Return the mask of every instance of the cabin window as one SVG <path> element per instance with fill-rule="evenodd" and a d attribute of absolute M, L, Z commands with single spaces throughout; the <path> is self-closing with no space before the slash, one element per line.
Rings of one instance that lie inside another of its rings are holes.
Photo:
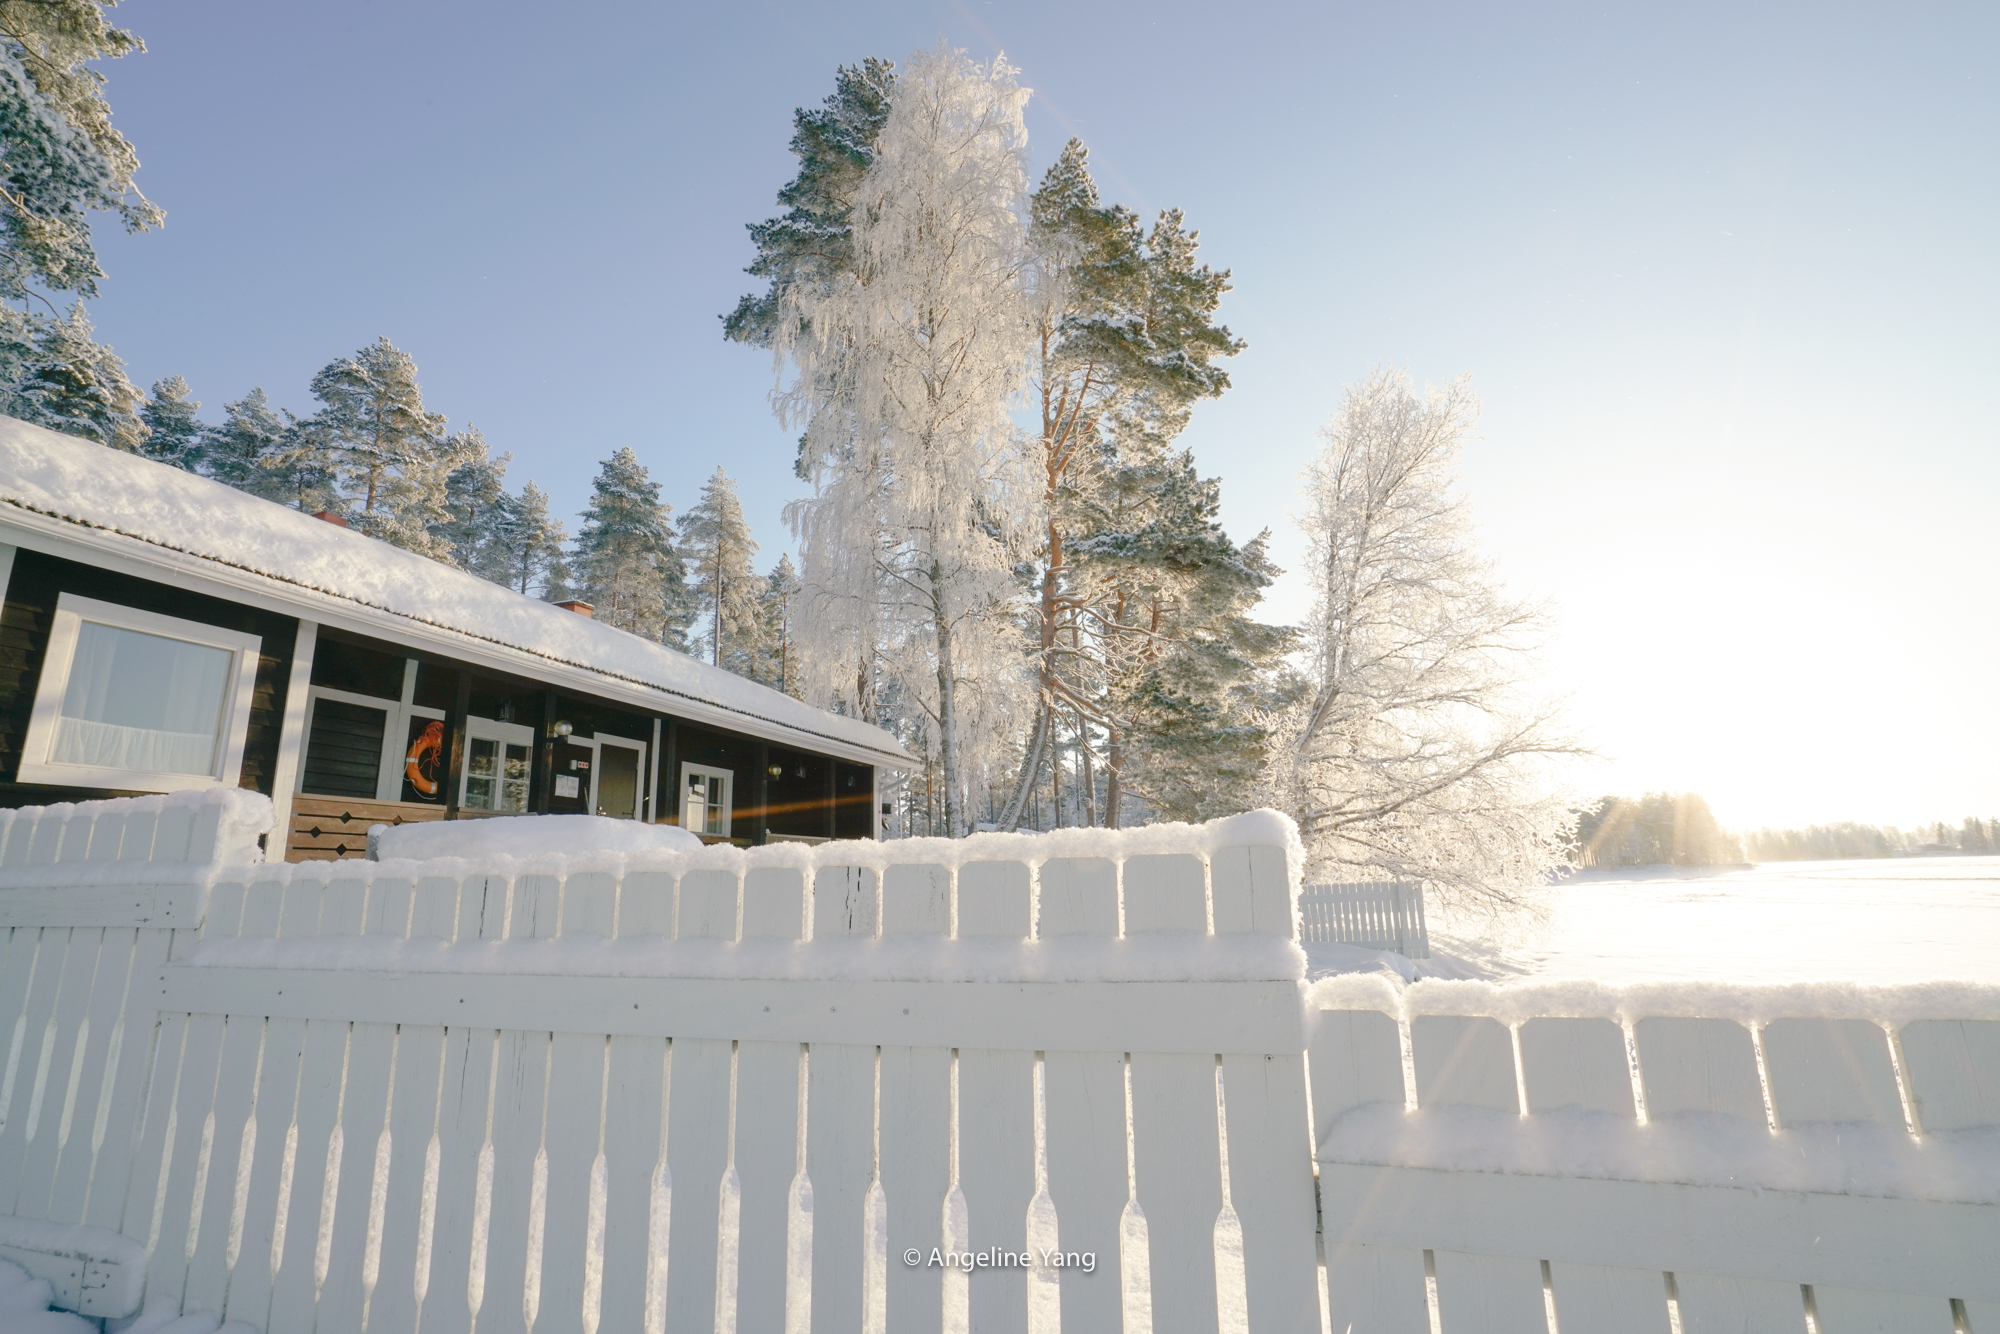
<path fill-rule="evenodd" d="M 442 806 L 446 796 L 444 771 L 444 711 L 413 703 L 418 662 L 398 659 L 393 677 L 376 663 L 390 661 L 379 655 L 338 645 L 345 657 L 329 656 L 329 670 L 322 673 L 320 655 L 316 655 L 306 746 L 298 784 L 300 793 L 362 800 L 417 802 Z M 347 668 L 357 665 L 372 669 L 345 675 Z M 395 691 L 395 696 L 368 693 L 384 689 Z"/>
<path fill-rule="evenodd" d="M 60 596 L 24 748 L 18 781 L 146 791 L 175 790 L 238 782 L 261 640 L 254 636 L 64 593 Z"/>
<path fill-rule="evenodd" d="M 526 726 L 478 717 L 468 717 L 465 767 L 459 804 L 466 809 L 505 814 L 521 814 L 527 812 L 534 731 Z"/>
<path fill-rule="evenodd" d="M 729 770 L 684 763 L 682 768 L 682 827 L 698 834 L 727 837 L 730 833 L 732 774 Z"/>

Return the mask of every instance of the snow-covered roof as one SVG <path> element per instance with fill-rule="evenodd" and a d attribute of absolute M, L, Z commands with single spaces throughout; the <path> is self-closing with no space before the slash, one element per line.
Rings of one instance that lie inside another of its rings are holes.
<path fill-rule="evenodd" d="M 872 763 L 900 766 L 912 760 L 889 734 L 866 722 L 829 713 L 679 652 L 361 534 L 169 466 L 0 416 L 0 523 L 186 571 L 192 569 L 305 617 L 353 627 L 397 643 L 413 643 L 519 674 L 763 737 Z"/>

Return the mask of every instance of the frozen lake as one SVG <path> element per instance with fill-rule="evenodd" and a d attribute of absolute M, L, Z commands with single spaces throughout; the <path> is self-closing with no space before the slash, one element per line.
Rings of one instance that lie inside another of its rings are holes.
<path fill-rule="evenodd" d="M 1776 863 L 1694 877 L 1665 876 L 1652 867 L 1611 878 L 1574 880 L 1546 892 L 1547 922 L 1514 929 L 1502 938 L 1457 936 L 1448 923 L 1433 932 L 1433 949 L 1461 957 L 1491 977 L 1588 978 L 1614 982 L 1700 979 L 1771 983 L 1836 980 L 1883 984 L 1936 980 L 2000 981 L 2000 857 L 1939 856 L 1888 860 Z"/>

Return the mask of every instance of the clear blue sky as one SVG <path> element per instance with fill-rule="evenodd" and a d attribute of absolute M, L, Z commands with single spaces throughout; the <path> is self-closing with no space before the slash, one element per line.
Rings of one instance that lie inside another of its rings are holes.
<path fill-rule="evenodd" d="M 837 64 L 945 40 L 1022 68 L 1037 172 L 1072 132 L 1088 142 L 1105 195 L 1143 210 L 1183 206 L 1211 262 L 1236 272 L 1224 317 L 1249 343 L 1225 400 L 1202 407 L 1186 439 L 1224 484 L 1226 522 L 1241 539 L 1269 525 L 1281 564 L 1299 564 L 1287 507 L 1342 385 L 1381 361 L 1434 381 L 1469 371 L 1487 407 L 1466 475 L 1490 551 L 1516 589 L 1553 599 L 1565 628 L 1553 670 L 1609 761 L 1590 782 L 1609 789 L 1695 788 L 1731 823 L 1849 818 L 1902 822 L 2000 813 L 1998 372 L 2000 12 L 1990 5 L 1397 6 L 987 3 L 615 5 L 129 3 L 115 12 L 151 49 L 110 67 L 109 97 L 168 226 L 134 239 L 99 231 L 110 280 L 92 315 L 140 383 L 182 373 L 210 416 L 255 385 L 302 412 L 312 371 L 383 333 L 417 357 L 431 407 L 478 426 L 569 513 L 580 507 L 597 459 L 630 444 L 681 507 L 718 462 L 737 476 L 768 559 L 781 548 L 793 448 L 768 413 L 769 362 L 721 340 L 716 316 L 749 288 L 744 223 L 772 213 L 794 106 L 824 97 Z M 1306 588 L 1291 578 L 1266 605 L 1274 620 L 1299 616 Z"/>

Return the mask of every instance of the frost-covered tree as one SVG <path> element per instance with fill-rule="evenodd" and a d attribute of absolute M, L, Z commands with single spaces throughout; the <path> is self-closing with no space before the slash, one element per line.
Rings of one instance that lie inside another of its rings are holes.
<path fill-rule="evenodd" d="M 801 641 L 812 694 L 827 699 L 854 689 L 864 714 L 875 654 L 930 725 L 950 834 L 967 832 L 965 746 L 1005 735 L 1018 694 L 1019 657 L 1010 632 L 992 633 L 1013 594 L 1013 556 L 1033 508 L 1008 407 L 1022 381 L 1028 348 L 1028 313 L 1022 297 L 1025 95 L 1002 60 L 984 67 L 942 46 L 914 55 L 894 82 L 894 99 L 851 203 L 851 264 L 818 283 L 793 283 L 779 292 L 772 345 L 796 374 L 779 401 L 781 419 L 804 430 L 799 463 L 815 494 L 789 509 L 802 555 Z"/>
<path fill-rule="evenodd" d="M 1549 629 L 1543 609 L 1507 597 L 1489 565 L 1476 554 L 1466 508 L 1454 491 L 1461 448 L 1477 416 L 1477 403 L 1465 378 L 1419 395 L 1403 372 L 1379 369 L 1349 391 L 1308 474 L 1304 527 L 1316 597 L 1307 631 L 1307 690 L 1276 719 L 1267 798 L 1297 820 L 1314 877 L 1419 879 L 1431 882 L 1447 902 L 1498 907 L 1513 901 L 1511 889 L 1562 861 L 1573 825 L 1559 762 L 1582 751 L 1559 727 L 1558 707 L 1539 694 L 1536 654 Z"/>
<path fill-rule="evenodd" d="M 751 561 L 759 547 L 752 537 L 733 481 L 719 465 L 702 489 L 699 500 L 677 522 L 680 540 L 689 564 L 690 591 L 707 626 L 700 647 L 713 663 L 755 680 L 762 651 L 759 597 L 765 588 Z"/>
<path fill-rule="evenodd" d="M 443 508 L 446 516 L 432 531 L 449 547 L 448 563 L 505 586 L 511 583 L 512 568 L 511 551 L 502 535 L 509 516 L 505 476 L 512 457 L 510 452 L 493 457 L 482 433 L 470 423 L 454 436 L 458 458 L 444 478 Z"/>
<path fill-rule="evenodd" d="M 338 462 L 344 485 L 359 503 L 359 519 L 365 531 L 375 527 L 375 511 L 384 482 L 406 469 L 420 475 L 412 484 L 420 493 L 431 485 L 429 476 L 450 451 L 445 441 L 445 417 L 425 409 L 414 360 L 383 337 L 349 357 L 336 359 L 313 376 L 309 388 L 323 407 L 303 424 L 306 431 L 318 438 Z"/>
<path fill-rule="evenodd" d="M 101 379 L 40 392 L 70 399 L 71 407 L 94 398 L 129 405 L 113 411 L 124 431 L 106 429 L 97 412 L 59 412 L 29 419 L 122 448 L 136 446 L 138 434 L 128 423 L 138 400 L 108 348 L 64 348 L 61 357 L 50 358 L 51 346 L 90 340 L 90 327 L 79 309 L 61 317 L 42 293 L 65 292 L 93 298 L 102 273 L 92 244 L 88 221 L 93 212 L 110 213 L 133 232 L 159 226 L 165 215 L 137 191 L 133 178 L 139 164 L 132 147 L 113 126 L 102 92 L 104 77 L 91 63 L 145 50 L 137 36 L 109 25 L 97 0 L 5 0 L 0 3 L 0 304 L 0 387 L 12 387 L 60 366 L 79 380 Z M 15 392 L 5 410 L 18 416 L 36 400 Z"/>
<path fill-rule="evenodd" d="M 336 457 L 321 433 L 311 432 L 288 410 L 272 409 L 262 388 L 254 388 L 244 399 L 224 405 L 224 423 L 208 432 L 202 451 L 204 472 L 218 481 L 309 513 L 341 510 L 342 503 Z"/>
<path fill-rule="evenodd" d="M 659 488 L 633 450 L 626 446 L 601 463 L 574 547 L 574 577 L 579 595 L 594 604 L 596 617 L 640 636 L 684 650 L 690 617 L 684 564 L 673 544 L 670 507 L 659 500 Z"/>
<path fill-rule="evenodd" d="M 786 694 L 803 698 L 795 664 L 797 652 L 793 639 L 793 623 L 800 585 L 796 569 L 788 554 L 783 554 L 766 577 L 759 601 L 761 660 L 756 679 Z"/>
<path fill-rule="evenodd" d="M 61 319 L 44 319 L 32 324 L 30 345 L 4 408 L 8 415 L 128 452 L 137 452 L 146 440 L 146 427 L 138 414 L 145 397 L 128 381 L 123 363 L 109 348 L 94 341 L 94 330 L 79 300 Z"/>
<path fill-rule="evenodd" d="M 734 311 L 723 317 L 725 338 L 759 347 L 772 348 L 779 329 L 783 299 L 800 290 L 825 291 L 837 280 L 853 273 L 852 219 L 855 194 L 874 157 L 874 145 L 887 119 L 895 82 L 892 62 L 870 57 L 855 66 L 837 68 L 835 90 L 818 109 L 797 108 L 790 150 L 800 161 L 798 174 L 777 195 L 784 214 L 748 226 L 758 254 L 746 272 L 769 281 L 764 293 L 744 296 Z"/>
<path fill-rule="evenodd" d="M 537 592 L 558 597 L 569 596 L 565 584 L 568 578 L 564 547 L 567 539 L 562 522 L 551 515 L 546 494 L 530 479 L 518 496 L 503 495 L 489 550 L 492 571 L 485 575 L 525 595 Z"/>
<path fill-rule="evenodd" d="M 148 433 L 140 450 L 148 457 L 191 472 L 200 471 L 207 430 L 197 415 L 201 403 L 190 398 L 188 385 L 181 376 L 172 376 L 155 382 L 150 397 L 140 412 L 140 418 Z"/>
<path fill-rule="evenodd" d="M 1012 792 L 999 817 L 1003 829 L 1020 821 L 1058 718 L 1076 717 L 1079 747 L 1088 761 L 1091 746 L 1082 733 L 1100 726 L 1112 748 L 1107 817 L 1116 825 L 1127 728 L 1108 714 L 1091 684 L 1107 671 L 1104 603 L 1130 597 L 1104 585 L 1101 561 L 1095 579 L 1078 575 L 1071 548 L 1103 531 L 1112 510 L 1129 507 L 1139 477 L 1178 478 L 1167 447 L 1185 426 L 1194 402 L 1223 393 L 1230 381 L 1218 363 L 1244 346 L 1213 319 L 1230 277 L 1196 261 L 1197 240 L 1178 210 L 1163 211 L 1149 233 L 1130 209 L 1101 204 L 1083 144 L 1072 138 L 1049 169 L 1031 201 L 1033 355 L 1031 396 L 1039 410 L 1039 433 L 1030 446 L 1030 469 L 1041 491 L 1042 529 L 1036 534 L 1034 640 L 1038 679 L 1037 711 Z M 1175 509 L 1171 501 L 1143 522 Z"/>

